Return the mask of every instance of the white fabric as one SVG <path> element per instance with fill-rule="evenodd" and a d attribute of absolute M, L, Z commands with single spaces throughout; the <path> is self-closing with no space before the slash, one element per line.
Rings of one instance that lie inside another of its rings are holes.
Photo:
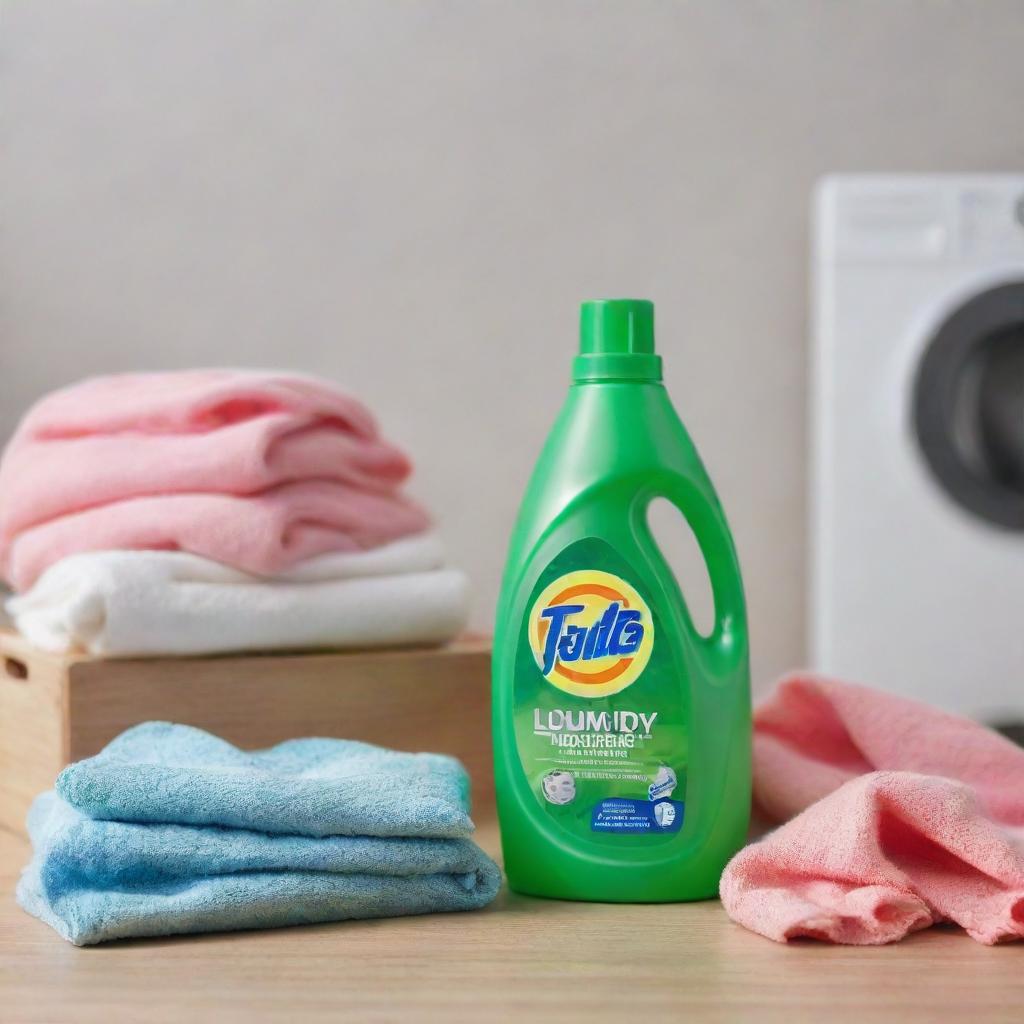
<path fill-rule="evenodd" d="M 8 599 L 7 609 L 17 628 L 33 645 L 52 651 L 80 650 L 104 656 L 175 655 L 278 649 L 371 647 L 443 642 L 455 636 L 466 624 L 468 584 L 463 573 L 441 568 L 444 552 L 436 536 L 405 539 L 368 552 L 329 555 L 310 560 L 277 579 L 258 578 L 188 553 L 149 551 L 90 552 L 71 556 L 51 566 L 28 592 Z"/>

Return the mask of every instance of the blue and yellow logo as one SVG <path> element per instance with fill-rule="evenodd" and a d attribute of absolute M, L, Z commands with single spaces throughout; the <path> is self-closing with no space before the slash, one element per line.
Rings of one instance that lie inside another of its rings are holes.
<path fill-rule="evenodd" d="M 597 570 L 582 570 L 566 574 L 544 589 L 533 606 L 528 623 L 529 641 L 541 672 L 550 683 L 565 692 L 588 698 L 607 696 L 623 690 L 638 678 L 649 660 L 654 640 L 653 623 L 649 609 L 636 590 L 618 576 Z"/>

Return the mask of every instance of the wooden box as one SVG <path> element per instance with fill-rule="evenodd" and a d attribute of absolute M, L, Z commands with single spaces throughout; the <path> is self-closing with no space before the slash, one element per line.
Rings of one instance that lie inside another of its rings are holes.
<path fill-rule="evenodd" d="M 0 827 L 22 832 L 28 806 L 37 793 L 49 788 L 65 764 L 94 754 L 127 727 L 148 720 L 167 720 L 201 727 L 245 748 L 265 747 L 290 738 L 312 735 L 359 739 L 403 750 L 429 750 L 452 754 L 464 762 L 473 782 L 473 814 L 479 821 L 493 814 L 493 775 L 491 759 L 488 639 L 468 637 L 442 648 L 354 652 L 294 653 L 162 659 L 106 660 L 80 655 L 53 655 L 35 649 L 12 631 L 0 629 Z"/>

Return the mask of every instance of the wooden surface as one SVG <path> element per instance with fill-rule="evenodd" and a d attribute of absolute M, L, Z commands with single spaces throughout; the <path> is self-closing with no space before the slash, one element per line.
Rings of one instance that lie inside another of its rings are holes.
<path fill-rule="evenodd" d="M 124 729 L 147 720 L 167 720 L 202 727 L 244 748 L 262 748 L 289 738 L 318 735 L 358 739 L 399 749 L 444 751 L 461 759 L 469 771 L 479 812 L 493 812 L 493 776 L 490 735 L 490 639 L 470 636 L 441 648 L 125 660 L 106 660 L 74 655 L 51 655 L 34 649 L 16 634 L 0 629 L 0 825 L 19 830 L 33 795 L 50 787 L 58 771 L 70 761 L 93 755 Z"/>
<path fill-rule="evenodd" d="M 65 723 L 67 718 L 66 691 L 63 673 L 54 670 L 51 657 L 28 646 L 21 638 L 6 630 L 0 629 L 0 825 L 16 830 L 24 821 L 26 810 L 34 796 L 52 785 L 52 781 L 68 760 Z"/>
<path fill-rule="evenodd" d="M 683 905 L 633 906 L 565 903 L 530 899 L 503 892 L 495 906 L 481 912 L 221 935 L 127 942 L 76 950 L 15 905 L 12 894 L 16 873 L 28 855 L 25 840 L 0 831 L 0 1020 L 7 1024 L 204 1022 L 441 1021 L 656 1022 L 894 1022 L 1008 1024 L 1024 1020 L 1024 945 L 984 948 L 957 931 L 934 929 L 885 948 L 834 947 L 808 942 L 784 948 L 730 924 L 717 902 Z M 497 834 L 492 826 L 481 829 L 481 842 L 494 852 Z"/>
<path fill-rule="evenodd" d="M 933 929 L 891 947 L 779 946 L 730 924 L 717 903 L 640 906 L 559 903 L 503 894 L 483 912 L 222 935 L 128 942 L 77 950 L 17 907 L 12 896 L 17 874 L 29 856 L 25 839 L 0 829 L 0 1024 L 154 1022 L 455 1021 L 659 1022 L 663 1021 L 898 1022 L 1019 1022 L 1024 1020 L 1024 945 L 985 949 L 955 930 Z M 204 725 L 246 746 L 267 745 L 287 735 L 333 731 L 402 747 L 450 750 L 467 761 L 475 782 L 475 815 L 486 818 L 492 804 L 485 641 L 463 647 L 463 673 L 425 672 L 422 652 L 203 659 L 176 663 L 120 662 L 112 674 L 108 664 L 74 659 L 73 670 L 7 636 L 0 648 L 16 664 L 3 666 L 0 732 L 15 741 L 0 760 L 0 784 L 21 801 L 48 785 L 65 759 L 90 754 L 126 725 L 148 717 L 170 717 Z M 479 834 L 482 845 L 497 853 L 497 829 L 486 823 Z"/>

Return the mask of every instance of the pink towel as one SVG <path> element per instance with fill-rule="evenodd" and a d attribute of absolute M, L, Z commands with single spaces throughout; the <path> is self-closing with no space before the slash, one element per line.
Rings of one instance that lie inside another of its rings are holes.
<path fill-rule="evenodd" d="M 754 788 L 756 809 L 772 821 L 794 819 L 739 853 L 726 868 L 721 885 L 722 904 L 736 922 L 777 941 L 806 937 L 856 944 L 885 944 L 936 922 L 953 921 L 982 943 L 1024 938 L 1024 750 L 988 729 L 920 703 L 860 686 L 796 675 L 782 682 L 774 695 L 754 716 Z"/>
<path fill-rule="evenodd" d="M 95 506 L 138 496 L 190 492 L 248 494 L 292 480 L 325 478 L 376 490 L 390 490 L 405 481 L 412 467 L 403 452 L 381 439 L 370 412 L 355 399 L 306 378 L 217 370 L 151 374 L 128 374 L 90 379 L 47 395 L 26 414 L 0 461 L 0 545 L 6 545 L 17 532 L 44 521 Z"/>
<path fill-rule="evenodd" d="M 168 550 L 194 553 L 251 574 L 272 576 L 316 555 L 370 548 L 425 530 L 430 521 L 420 508 L 396 496 L 374 494 L 325 480 L 285 484 L 252 496 L 191 493 L 134 498 L 55 519 L 18 534 L 8 548 L 5 571 L 16 590 L 25 590 L 52 564 L 68 556 L 88 551 L 121 550 Z"/>
<path fill-rule="evenodd" d="M 202 370 L 170 373 L 120 375 L 90 379 L 46 396 L 25 415 L 0 464 L 0 570 L 16 589 L 26 590 L 49 565 L 70 554 L 103 549 L 157 549 L 189 551 L 255 574 L 271 575 L 314 555 L 370 547 L 428 528 L 426 513 L 396 493 L 412 468 L 405 454 L 381 438 L 372 416 L 361 403 L 324 383 L 297 376 L 227 370 Z"/>

